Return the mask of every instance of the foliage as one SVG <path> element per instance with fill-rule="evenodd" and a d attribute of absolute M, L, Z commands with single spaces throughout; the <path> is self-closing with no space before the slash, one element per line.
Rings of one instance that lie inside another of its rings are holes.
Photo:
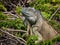
<path fill-rule="evenodd" d="M 4 14 L 2 13 L 4 12 L 0 12 L 0 28 L 2 28 L 6 30 L 7 28 L 11 28 L 18 29 L 26 30 L 26 28 L 23 22 L 20 18 L 16 18 L 15 20 L 11 20 L 7 19 L 10 17 L 8 15 Z M 21 37 L 23 35 L 19 32 L 14 32 L 16 33 L 10 32 L 13 34 L 17 36 L 17 37 Z M 0 33 L 1 36 L 3 34 L 1 33 Z"/>
<path fill-rule="evenodd" d="M 9 16 L 4 15 L 1 11 L 0 13 L 0 20 L 4 20 Z"/>
<path fill-rule="evenodd" d="M 22 8 L 18 6 L 16 6 L 16 13 L 20 14 L 21 12 L 21 10 Z"/>
<path fill-rule="evenodd" d="M 57 9 L 60 5 L 59 1 L 60 2 L 59 0 L 36 0 L 32 3 L 29 3 L 30 6 L 35 8 L 36 9 L 41 11 L 42 15 L 45 19 L 49 20 L 49 19 L 52 15 Z M 55 15 L 51 21 L 49 22 L 55 29 L 60 30 L 60 23 L 59 25 L 60 21 L 60 15 L 59 10 L 56 15 L 55 13 Z M 53 26 L 52 24 L 53 22 Z M 58 23 L 57 24 L 57 22 L 58 22 Z"/>
<path fill-rule="evenodd" d="M 50 23 L 56 30 L 60 30 L 60 24 L 56 24 L 58 23 L 53 20 L 51 20 Z"/>
<path fill-rule="evenodd" d="M 6 11 L 7 10 L 1 2 L 0 3 L 0 11 Z"/>
<path fill-rule="evenodd" d="M 38 39 L 36 35 L 30 35 L 29 37 L 28 35 L 27 44 L 28 45 L 35 45 L 35 41 Z"/>
<path fill-rule="evenodd" d="M 16 19 L 14 20 L 6 20 L 2 22 L 0 22 L 0 27 L 5 27 L 18 29 L 25 29 L 25 27 L 23 23 L 20 19 Z"/>
<path fill-rule="evenodd" d="M 60 2 L 60 0 L 52 0 L 52 2 Z"/>
<path fill-rule="evenodd" d="M 52 45 L 56 42 L 60 42 L 60 35 L 57 36 L 53 39 L 48 40 L 44 41 L 41 42 L 36 44 L 37 45 Z"/>
<path fill-rule="evenodd" d="M 33 7 L 38 10 L 43 11 L 41 12 L 43 17 L 47 20 L 49 20 L 49 19 L 51 16 L 56 10 L 60 5 L 60 0 L 36 0 L 32 3 L 29 3 L 29 6 Z M 2 11 L 6 11 L 7 10 L 1 2 L 0 3 L 0 28 L 8 28 L 21 29 L 26 30 L 26 28 L 22 20 L 18 18 L 17 18 L 14 20 L 8 20 L 6 19 L 10 16 L 6 16 L 6 15 L 2 13 Z M 29 35 L 26 40 L 27 40 L 27 45 L 52 45 L 56 42 L 60 42 L 60 35 L 53 39 L 40 42 L 36 44 L 35 43 L 36 39 L 37 41 L 37 36 L 33 35 Z M 49 23 L 57 30 L 60 30 L 60 15 L 59 10 L 57 13 Z M 16 10 L 15 10 L 18 15 L 19 13 L 20 15 L 21 11 L 22 8 L 18 6 L 16 6 Z M 22 33 L 18 33 L 20 32 L 14 34 L 18 37 L 21 37 Z M 1 36 L 1 32 L 0 34 Z"/>
<path fill-rule="evenodd" d="M 32 3 L 29 3 L 30 6 L 35 8 L 36 9 L 41 11 L 43 17 L 47 20 L 49 20 L 49 19 L 52 15 L 57 9 L 60 5 L 60 1 L 58 0 L 36 0 Z M 56 30 L 60 30 L 60 21 L 59 23 L 60 19 L 60 15 L 59 10 L 56 15 L 55 13 L 55 15 L 51 21 L 49 22 L 51 26 L 52 25 Z M 60 42 L 60 36 L 57 36 L 57 37 L 51 40 L 43 41 L 35 45 L 52 45 L 56 42 Z"/>
<path fill-rule="evenodd" d="M 45 12 L 41 12 L 43 17 L 48 20 L 49 19 L 51 15 Z"/>
<path fill-rule="evenodd" d="M 57 37 L 52 40 L 53 42 L 57 41 L 55 42 L 60 42 L 60 35 L 57 35 L 59 36 L 55 36 Z"/>
<path fill-rule="evenodd" d="M 1 12 L 0 13 L 0 21 L 1 19 L 0 24 L 0 28 L 3 27 L 13 28 L 18 29 L 26 29 L 26 27 L 24 25 L 23 21 L 21 19 L 17 18 L 14 20 L 10 20 L 6 19 L 9 17 Z"/>

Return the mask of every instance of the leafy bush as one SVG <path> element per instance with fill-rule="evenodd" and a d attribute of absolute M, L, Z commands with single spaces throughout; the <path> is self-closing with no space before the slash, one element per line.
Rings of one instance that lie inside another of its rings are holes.
<path fill-rule="evenodd" d="M 25 27 L 22 21 L 23 20 L 17 19 L 13 20 L 6 20 L 2 22 L 0 22 L 0 27 L 5 27 L 18 29 L 25 29 Z"/>
<path fill-rule="evenodd" d="M 16 13 L 20 14 L 21 12 L 21 10 L 22 8 L 18 6 L 16 6 Z"/>
<path fill-rule="evenodd" d="M 14 20 L 8 20 L 6 19 L 10 17 L 6 15 L 1 12 L 0 13 L 0 21 L 1 19 L 0 24 L 0 28 L 3 27 L 13 28 L 18 29 L 26 29 L 26 28 L 22 20 L 18 18 L 17 18 Z"/>
<path fill-rule="evenodd" d="M 48 20 L 49 19 L 51 15 L 45 12 L 41 12 L 43 17 Z"/>
<path fill-rule="evenodd" d="M 27 44 L 28 45 L 35 45 L 35 41 L 38 39 L 36 35 L 30 35 L 29 37 L 28 35 Z"/>
<path fill-rule="evenodd" d="M 60 5 L 60 1 L 58 0 L 36 0 L 32 3 L 29 3 L 30 6 L 35 8 L 36 9 L 42 11 L 42 16 L 46 19 L 48 20 L 51 16 L 56 10 Z M 18 18 L 17 18 L 14 20 L 7 20 L 8 16 L 6 16 L 6 15 L 2 13 L 2 11 L 6 11 L 7 10 L 1 2 L 0 3 L 0 20 L 4 20 L 2 21 L 0 21 L 0 28 L 3 27 L 12 28 L 17 29 L 21 29 L 26 30 L 26 28 L 22 20 Z M 27 45 L 52 45 L 56 42 L 60 42 L 60 35 L 53 39 L 40 42 L 40 43 L 35 44 L 36 39 L 37 41 L 37 36 L 33 35 L 29 35 L 26 40 L 27 40 Z M 60 13 L 58 11 L 57 13 L 49 23 L 55 28 L 55 29 L 60 30 L 60 24 L 59 24 L 54 21 L 58 21 L 55 19 L 59 19 L 60 21 Z M 17 6 L 16 7 L 16 13 L 19 14 L 21 13 L 21 7 Z M 15 34 L 17 37 L 21 37 L 22 34 L 18 32 L 19 33 L 15 33 Z M 1 32 L 0 34 L 1 36 Z"/>
<path fill-rule="evenodd" d="M 6 11 L 7 10 L 1 2 L 0 3 L 0 11 Z"/>
<path fill-rule="evenodd" d="M 42 15 L 45 19 L 49 20 L 49 19 L 52 15 L 57 9 L 59 7 L 60 3 L 59 3 L 60 1 L 57 0 L 35 0 L 33 3 L 29 3 L 31 7 L 34 7 L 35 9 L 42 11 Z M 60 15 L 59 15 L 59 10 L 56 15 L 53 18 L 49 23 L 56 29 L 59 30 L 60 29 L 60 24 L 59 24 L 60 22 L 59 21 L 60 21 Z M 59 23 L 56 23 L 56 22 L 59 22 Z M 52 25 L 53 22 L 54 24 Z M 57 21 L 55 22 L 55 21 Z"/>
<path fill-rule="evenodd" d="M 56 42 L 60 42 L 60 35 L 57 36 L 53 39 L 48 40 L 44 41 L 41 42 L 36 44 L 37 45 L 52 45 Z"/>
<path fill-rule="evenodd" d="M 53 20 L 51 20 L 50 23 L 56 30 L 60 30 L 60 24 L 58 24 Z"/>
<path fill-rule="evenodd" d="M 9 16 L 7 16 L 1 12 L 0 13 L 0 20 L 4 20 Z"/>

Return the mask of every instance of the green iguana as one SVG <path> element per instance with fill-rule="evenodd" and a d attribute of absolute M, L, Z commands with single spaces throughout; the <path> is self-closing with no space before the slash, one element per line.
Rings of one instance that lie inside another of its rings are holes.
<path fill-rule="evenodd" d="M 25 23 L 26 21 L 27 20 L 32 28 L 32 33 L 36 35 L 38 35 L 38 39 L 39 41 L 44 40 L 51 39 L 55 37 L 58 33 L 47 23 L 48 22 L 44 20 L 41 13 L 39 13 L 41 12 L 36 10 L 36 9 L 29 7 L 26 7 L 22 8 L 22 12 L 21 10 L 22 13 L 25 18 Z"/>

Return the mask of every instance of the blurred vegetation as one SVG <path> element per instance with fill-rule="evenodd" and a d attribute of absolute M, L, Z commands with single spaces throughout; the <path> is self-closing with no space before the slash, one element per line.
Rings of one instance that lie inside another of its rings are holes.
<path fill-rule="evenodd" d="M 18 29 L 24 29 L 24 31 L 26 27 L 24 25 L 23 21 L 21 19 L 17 18 L 14 20 L 9 20 L 6 18 L 10 18 L 6 15 L 4 15 L 1 11 L 0 14 L 0 28 L 3 27 L 11 28 Z"/>
<path fill-rule="evenodd" d="M 56 10 L 60 5 L 60 0 L 35 0 L 34 2 L 30 3 L 29 4 L 30 7 L 34 7 L 36 9 L 41 11 L 43 17 L 48 21 L 49 19 Z M 9 19 L 6 19 L 10 17 L 2 13 L 2 11 L 6 11 L 7 10 L 1 2 L 0 3 L 0 28 L 4 27 L 7 28 L 21 29 L 26 30 L 26 27 L 21 19 L 17 18 L 14 20 L 7 20 Z M 33 35 L 32 37 L 31 35 L 27 37 L 27 45 L 52 45 L 56 42 L 60 42 L 60 35 L 55 38 L 51 40 L 44 41 L 40 42 L 37 44 L 35 44 L 36 39 L 37 41 L 37 36 Z M 57 15 L 53 16 L 52 20 L 49 22 L 51 26 L 52 25 L 56 30 L 60 30 L 60 10 L 55 14 Z M 22 8 L 17 6 L 16 9 L 16 13 L 20 14 L 21 9 Z M 21 37 L 22 34 L 20 33 L 15 33 L 16 36 Z M 1 33 L 0 32 L 0 34 L 1 34 Z"/>
<path fill-rule="evenodd" d="M 7 10 L 1 2 L 0 3 L 0 13 L 2 11 L 6 11 Z"/>
<path fill-rule="evenodd" d="M 57 9 L 60 5 L 60 1 L 58 0 L 36 0 L 32 3 L 29 3 L 30 6 L 35 8 L 36 9 L 41 11 L 43 17 L 47 20 L 49 20 L 49 19 L 52 15 Z M 60 30 L 60 8 L 57 13 L 53 16 L 53 19 L 49 22 L 56 30 Z M 58 22 L 58 23 L 57 24 L 57 22 Z"/>
<path fill-rule="evenodd" d="M 58 42 L 60 42 L 60 35 L 59 35 L 53 39 L 48 40 L 40 42 L 34 45 L 56 45 L 53 43 Z"/>
<path fill-rule="evenodd" d="M 53 39 L 47 40 L 36 43 L 34 42 L 37 40 L 37 36 L 33 35 L 29 35 L 31 36 L 28 36 L 27 41 L 27 45 L 55 45 L 56 42 L 60 42 L 60 35 L 57 36 Z"/>
<path fill-rule="evenodd" d="M 20 14 L 22 8 L 18 6 L 16 6 L 16 13 Z"/>
<path fill-rule="evenodd" d="M 2 28 L 6 30 L 8 28 L 12 28 L 17 29 L 21 30 L 19 29 L 26 30 L 26 27 L 23 22 L 20 18 L 17 18 L 13 20 L 7 18 L 11 18 L 10 14 L 9 16 L 3 13 L 3 11 L 6 11 L 6 9 L 2 3 L 0 1 L 0 28 Z M 22 33 L 16 32 L 18 33 L 14 32 L 16 33 L 10 32 L 13 34 L 17 36 L 18 37 L 22 37 Z M 19 15 L 20 10 L 19 12 L 19 7 L 17 7 L 16 11 Z M 2 33 L 0 31 L 0 37 Z"/>
<path fill-rule="evenodd" d="M 36 35 L 30 35 L 29 37 L 28 35 L 27 41 L 27 45 L 35 45 L 35 41 L 38 39 Z"/>

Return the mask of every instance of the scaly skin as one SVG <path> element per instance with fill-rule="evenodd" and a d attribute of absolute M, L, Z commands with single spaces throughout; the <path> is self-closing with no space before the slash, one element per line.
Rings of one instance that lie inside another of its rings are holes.
<path fill-rule="evenodd" d="M 21 11 L 23 15 L 26 19 L 27 20 L 29 21 L 30 25 L 32 25 L 36 24 L 38 17 L 38 12 L 33 8 L 30 7 L 26 8 L 22 8 L 22 11 Z"/>
<path fill-rule="evenodd" d="M 30 24 L 31 26 L 32 24 L 33 29 L 32 30 L 33 34 L 37 35 L 38 36 L 38 40 L 35 42 L 39 42 L 43 40 L 52 39 L 57 35 L 59 34 L 54 30 L 56 29 L 54 29 L 48 24 L 46 20 L 44 20 L 40 12 L 34 9 L 35 8 L 27 7 L 29 8 L 24 8 L 22 9 L 22 13 L 23 15 Z"/>

